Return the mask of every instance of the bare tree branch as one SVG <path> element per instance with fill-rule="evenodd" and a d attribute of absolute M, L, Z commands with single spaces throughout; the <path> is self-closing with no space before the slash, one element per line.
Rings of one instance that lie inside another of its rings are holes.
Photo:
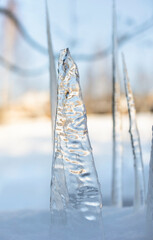
<path fill-rule="evenodd" d="M 0 7 L 0 14 L 2 14 L 8 17 L 15 25 L 18 29 L 22 36 L 29 45 L 34 49 L 41 54 L 46 55 L 48 55 L 48 50 L 47 48 L 43 46 L 30 36 L 19 20 L 12 12 L 5 8 Z M 11 63 L 2 56 L 0 56 L 0 64 L 9 70 L 19 75 L 23 75 L 26 77 L 30 77 L 37 76 L 47 71 L 47 64 L 46 66 L 42 66 L 38 68 L 28 69 L 24 69 L 19 66 L 16 65 Z M 136 27 L 130 32 L 128 32 L 124 34 L 118 38 L 118 48 L 122 46 L 129 41 L 133 39 L 137 36 L 145 32 L 153 27 L 153 17 L 150 18 L 150 19 Z M 94 61 L 99 60 L 107 56 L 111 53 L 112 46 L 110 46 L 97 53 L 89 54 L 79 54 L 73 55 L 75 60 L 80 61 Z M 57 58 L 59 54 L 55 54 L 55 58 Z"/>
<path fill-rule="evenodd" d="M 118 48 L 122 47 L 124 44 L 133 39 L 139 35 L 145 32 L 153 27 L 153 17 L 152 17 L 146 21 L 138 26 L 136 27 L 130 32 L 125 33 L 118 38 Z M 88 54 L 82 54 L 74 55 L 74 58 L 78 59 L 80 61 L 93 61 L 98 60 L 105 57 L 111 53 L 111 51 L 112 47 L 110 45 L 109 47 L 104 49 L 104 50 L 97 52 L 99 53 L 92 54 L 86 55 Z"/>
<path fill-rule="evenodd" d="M 48 69 L 48 64 L 44 65 L 40 67 L 29 69 L 25 69 L 20 67 L 16 65 L 11 63 L 2 57 L 0 55 L 0 65 L 1 65 L 6 68 L 10 71 L 14 72 L 16 74 L 26 77 L 37 77 L 46 73 Z"/>
<path fill-rule="evenodd" d="M 48 53 L 48 49 L 43 46 L 33 39 L 23 26 L 18 18 L 9 10 L 5 8 L 1 8 L 0 6 L 0 14 L 2 14 L 8 17 L 13 23 L 15 25 L 22 36 L 27 42 L 31 47 L 42 54 L 43 54 L 47 55 Z"/>

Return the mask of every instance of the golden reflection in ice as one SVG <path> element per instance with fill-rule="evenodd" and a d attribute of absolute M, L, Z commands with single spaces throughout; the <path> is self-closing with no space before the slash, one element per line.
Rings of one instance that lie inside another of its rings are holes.
<path fill-rule="evenodd" d="M 74 170 L 70 170 L 71 173 L 76 174 L 82 174 L 86 172 L 84 169 L 81 169 L 77 171 Z"/>

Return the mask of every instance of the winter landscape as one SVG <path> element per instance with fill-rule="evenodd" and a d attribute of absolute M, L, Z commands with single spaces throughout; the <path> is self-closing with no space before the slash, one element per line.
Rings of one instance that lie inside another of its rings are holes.
<path fill-rule="evenodd" d="M 119 0 L 111 0 L 107 3 L 103 1 L 81 3 L 79 0 L 69 1 L 59 1 L 60 9 L 56 1 L 45 0 L 33 1 L 5 0 L 0 3 L 1 44 L 0 69 L 1 76 L 0 125 L 0 240 L 37 240 L 41 239 L 50 240 L 153 240 L 153 110 L 152 67 L 150 63 L 153 55 L 151 30 L 153 26 L 150 0 L 140 2 L 140 12 L 137 8 L 139 0 L 134 0 L 132 12 L 130 3 L 124 3 Z M 103 46 L 98 43 L 101 38 Z"/>
<path fill-rule="evenodd" d="M 0 235 L 2 239 L 55 239 L 50 236 L 51 228 L 51 223 L 49 207 L 51 169 L 50 165 L 51 159 L 51 145 L 50 130 L 51 128 L 49 119 L 41 119 L 39 120 L 25 121 L 18 123 L 12 123 L 0 128 L 0 133 L 1 143 L 0 147 L 1 157 L 1 169 L 3 170 L 1 176 L 1 189 L 0 194 L 1 204 L 0 208 L 1 212 L 0 216 Z M 103 208 L 102 213 L 106 239 L 146 239 L 145 232 L 146 211 L 143 209 L 135 213 L 132 206 L 133 202 L 134 188 L 134 176 L 132 152 L 130 146 L 130 139 L 128 133 L 128 122 L 126 117 L 123 128 L 124 130 L 123 141 L 125 146 L 123 154 L 123 202 L 124 208 L 118 209 L 111 207 L 111 193 L 112 155 L 111 151 L 112 147 L 111 139 L 112 135 L 112 121 L 110 115 L 100 116 L 88 116 L 88 124 L 90 137 L 93 149 L 94 156 L 102 191 L 103 203 Z M 148 167 L 150 158 L 151 140 L 151 127 L 153 119 L 153 115 L 140 114 L 138 117 L 138 124 L 142 141 L 146 182 L 146 187 L 148 180 Z M 96 129 L 93 128 L 96 121 Z M 9 153 L 7 148 L 9 144 Z M 144 127 L 144 120 L 146 123 Z"/>

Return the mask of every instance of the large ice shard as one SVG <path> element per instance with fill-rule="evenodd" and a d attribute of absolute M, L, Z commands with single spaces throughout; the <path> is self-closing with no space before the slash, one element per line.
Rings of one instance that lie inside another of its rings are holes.
<path fill-rule="evenodd" d="M 148 232 L 151 237 L 153 236 L 153 125 L 152 128 L 152 139 L 151 154 L 150 158 L 149 173 L 148 189 L 147 202 L 147 215 L 146 213 L 147 219 L 147 224 Z"/>
<path fill-rule="evenodd" d="M 124 58 L 124 54 L 123 57 L 123 61 L 124 81 L 125 87 L 127 102 L 128 106 L 129 120 L 130 128 L 129 126 L 129 131 L 131 139 L 131 142 L 134 160 L 135 180 L 135 188 L 134 205 L 136 209 L 144 205 L 145 203 L 145 183 L 144 170 L 143 163 L 141 146 L 139 133 L 137 125 L 136 117 L 136 113 L 134 100 L 132 90 L 131 88 L 127 70 Z"/>
<path fill-rule="evenodd" d="M 113 0 L 113 31 L 112 52 L 112 77 L 113 89 L 112 106 L 113 126 L 113 156 L 112 183 L 112 203 L 114 206 L 121 207 L 122 205 L 122 142 L 121 123 L 120 102 L 120 83 L 118 75 L 118 69 L 117 48 L 117 32 L 116 15 L 115 0 Z"/>
<path fill-rule="evenodd" d="M 78 212 L 84 219 L 92 221 L 97 220 L 101 218 L 102 200 L 100 186 L 98 179 L 93 157 L 92 150 L 89 139 L 87 125 L 87 118 L 85 106 L 83 102 L 79 79 L 78 69 L 70 54 L 69 49 L 65 49 L 60 52 L 58 67 L 58 85 L 57 112 L 55 126 L 55 143 L 54 162 L 52 175 L 51 196 L 51 209 L 58 211 L 65 212 L 73 210 Z"/>

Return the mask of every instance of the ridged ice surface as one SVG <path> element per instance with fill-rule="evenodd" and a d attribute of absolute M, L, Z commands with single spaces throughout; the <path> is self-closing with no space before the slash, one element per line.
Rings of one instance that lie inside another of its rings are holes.
<path fill-rule="evenodd" d="M 93 157 L 92 150 L 89 139 L 87 125 L 87 119 L 86 112 L 82 97 L 80 86 L 78 69 L 70 54 L 69 49 L 65 49 L 60 52 L 58 67 L 58 88 L 57 113 L 55 127 L 55 151 L 53 169 L 51 191 L 51 208 L 58 211 L 66 211 L 67 209 L 72 210 L 74 209 L 80 212 L 83 217 L 88 220 L 96 220 L 101 217 L 101 213 L 102 203 L 100 187 L 98 180 Z"/>
<path fill-rule="evenodd" d="M 129 116 L 130 124 L 129 133 L 130 133 L 132 148 L 134 160 L 135 178 L 135 195 L 134 204 L 136 208 L 138 208 L 145 203 L 145 187 L 144 172 L 142 154 L 140 140 L 139 132 L 137 126 L 136 117 L 136 113 L 134 100 L 132 91 L 129 80 L 126 66 L 124 58 L 124 56 L 123 55 L 124 74 L 124 78 L 126 95 L 127 99 Z"/>
<path fill-rule="evenodd" d="M 151 223 L 152 227 L 152 233 L 153 231 L 153 126 L 152 128 L 152 140 L 151 155 L 150 159 L 149 174 L 149 180 L 148 189 L 147 204 L 147 220 Z"/>

